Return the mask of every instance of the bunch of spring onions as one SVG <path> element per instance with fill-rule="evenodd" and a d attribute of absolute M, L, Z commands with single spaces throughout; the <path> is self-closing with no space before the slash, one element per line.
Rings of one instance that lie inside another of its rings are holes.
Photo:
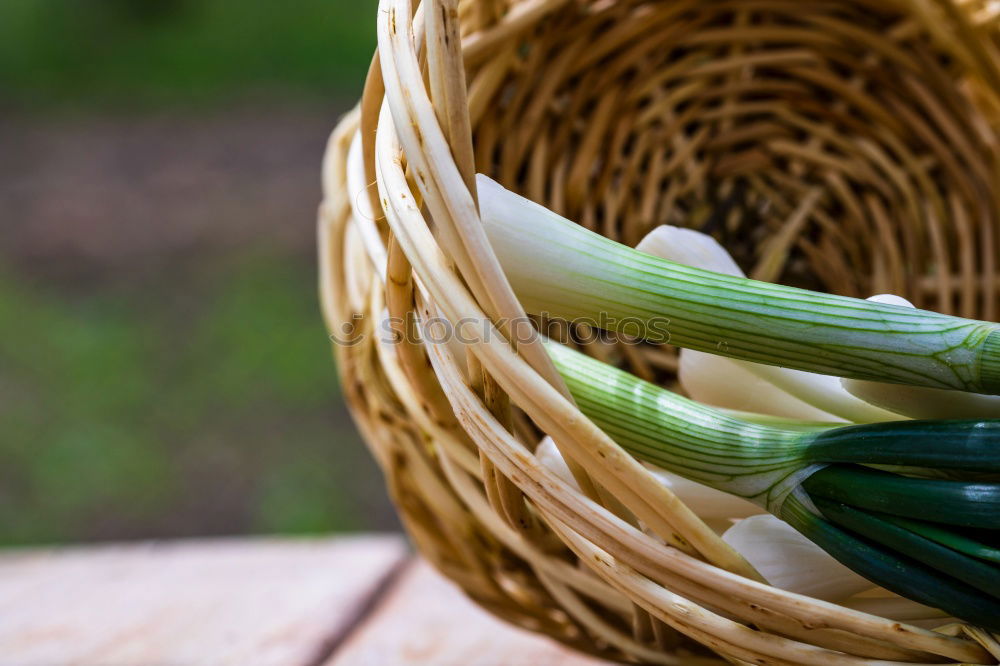
<path fill-rule="evenodd" d="M 750 361 L 842 377 L 1000 395 L 1000 325 L 882 303 L 837 296 L 739 278 L 666 261 L 610 241 L 508 191 L 485 177 L 479 177 L 482 215 L 490 241 L 521 302 L 530 313 L 544 313 L 565 319 L 611 320 L 649 340 Z"/>
<path fill-rule="evenodd" d="M 886 420 L 856 425 L 805 422 L 737 415 L 690 400 L 563 346 L 547 342 L 547 348 L 581 410 L 635 457 L 689 479 L 750 501 L 779 517 L 850 569 L 893 592 L 992 630 L 1000 630 L 1000 419 L 980 418 L 960 420 Z M 926 312 L 895 304 L 846 298 L 769 284 L 675 263 L 613 243 L 481 177 L 478 183 L 482 216 L 492 244 L 518 296 L 530 313 L 593 321 L 628 322 L 630 334 L 750 363 L 847 378 L 874 386 L 887 382 L 934 392 L 975 392 L 989 414 L 1000 391 L 1000 325 Z"/>

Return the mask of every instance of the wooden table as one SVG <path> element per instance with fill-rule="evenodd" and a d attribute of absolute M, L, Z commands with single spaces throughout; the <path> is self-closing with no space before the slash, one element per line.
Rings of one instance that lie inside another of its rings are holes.
<path fill-rule="evenodd" d="M 505 666 L 544 664 L 599 666 L 604 662 L 576 655 L 545 638 L 513 628 L 485 613 L 464 597 L 459 590 L 409 553 L 403 540 L 395 536 L 362 536 L 315 540 L 225 539 L 0 551 L 0 666 L 194 666 L 238 664 L 242 666 L 389 666 L 397 664 L 426 664 L 436 666 Z"/>

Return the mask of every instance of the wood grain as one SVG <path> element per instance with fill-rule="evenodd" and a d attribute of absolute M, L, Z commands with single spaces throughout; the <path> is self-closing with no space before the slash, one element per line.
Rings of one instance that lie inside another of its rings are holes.
<path fill-rule="evenodd" d="M 409 566 L 398 582 L 361 626 L 351 635 L 324 666 L 398 666 L 421 665 L 446 666 L 516 666 L 557 664 L 561 666 L 599 666 L 608 663 L 574 653 L 547 638 L 518 629 L 495 618 L 474 604 L 453 585 L 431 569 L 425 562 L 419 560 Z"/>
<path fill-rule="evenodd" d="M 399 537 L 361 537 L 332 540 L 215 540 L 20 551 L 0 555 L 0 662 L 5 666 L 148 666 L 257 665 L 305 666 L 322 661 L 351 628 L 396 567 L 407 558 L 406 547 Z"/>

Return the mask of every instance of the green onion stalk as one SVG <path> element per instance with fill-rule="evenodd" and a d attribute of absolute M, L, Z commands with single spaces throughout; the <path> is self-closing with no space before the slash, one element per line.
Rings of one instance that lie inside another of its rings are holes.
<path fill-rule="evenodd" d="M 898 594 L 995 631 L 1000 630 L 1000 420 L 901 421 L 827 428 L 796 429 L 748 421 L 677 395 L 560 344 L 546 342 L 548 351 L 581 410 L 632 455 L 695 481 L 752 501 L 786 522 L 856 573 Z"/>
<path fill-rule="evenodd" d="M 479 206 L 488 237 L 519 299 L 529 313 L 585 321 L 650 340 L 744 360 L 841 377 L 1000 395 L 1000 325 L 899 306 L 816 292 L 725 275 L 664 260 L 611 241 L 509 191 L 484 176 L 478 176 Z"/>

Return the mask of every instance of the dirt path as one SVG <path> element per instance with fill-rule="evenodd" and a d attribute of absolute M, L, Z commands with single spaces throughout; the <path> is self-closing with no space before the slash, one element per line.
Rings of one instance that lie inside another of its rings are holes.
<path fill-rule="evenodd" d="M 342 110 L 338 108 L 238 108 L 208 113 L 164 113 L 135 117 L 0 117 L 0 229 L 3 252 L 30 271 L 61 276 L 68 273 L 141 265 L 180 253 L 212 251 L 245 245 L 268 244 L 295 251 L 311 247 L 315 212 L 319 199 L 319 166 L 326 138 Z"/>

